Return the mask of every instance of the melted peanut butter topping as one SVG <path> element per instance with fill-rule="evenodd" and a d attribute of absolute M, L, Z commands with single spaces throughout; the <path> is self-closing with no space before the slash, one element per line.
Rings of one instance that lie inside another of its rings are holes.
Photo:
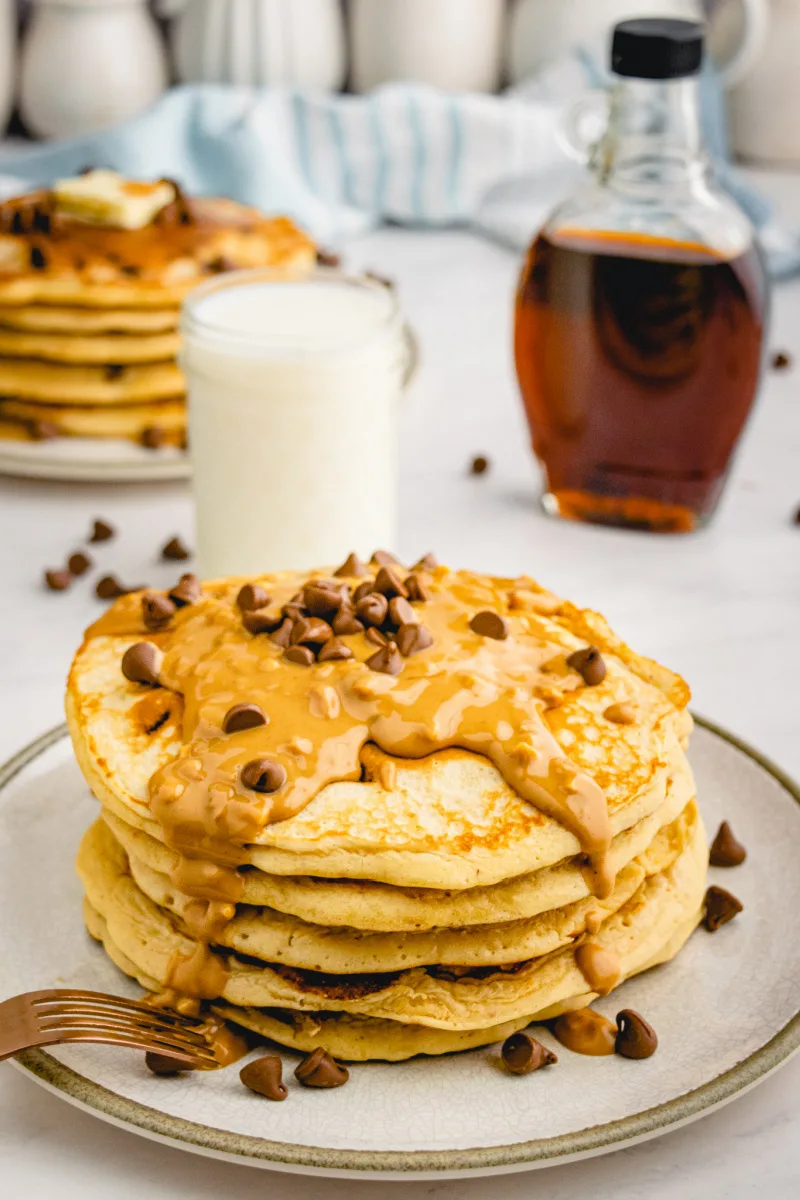
<path fill-rule="evenodd" d="M 621 964 L 618 954 L 613 950 L 590 940 L 578 946 L 575 952 L 575 961 L 591 990 L 599 995 L 606 995 L 615 987 L 620 980 L 622 972 Z"/>
<path fill-rule="evenodd" d="M 207 585 L 199 602 L 177 610 L 166 629 L 153 636 L 142 625 L 141 596 L 124 597 L 86 635 L 139 634 L 158 641 L 165 653 L 159 682 L 183 697 L 183 748 L 150 779 L 149 804 L 166 844 L 182 856 L 172 882 L 199 902 L 185 923 L 200 941 L 193 957 L 173 962 L 168 986 L 207 998 L 220 994 L 224 964 L 208 947 L 241 896 L 242 882 L 235 868 L 246 860 L 245 846 L 257 840 L 268 824 L 292 819 L 329 783 L 361 778 L 361 751 L 368 742 L 399 758 L 417 759 L 454 746 L 486 756 L 520 796 L 574 833 L 590 863 L 596 894 L 605 896 L 614 882 L 605 865 L 611 836 L 606 797 L 594 781 L 569 760 L 548 727 L 545 714 L 556 698 L 586 685 L 564 661 L 574 648 L 560 645 L 537 610 L 536 597 L 548 598 L 529 580 L 496 579 L 440 567 L 425 575 L 427 600 L 413 604 L 415 616 L 432 634 L 432 645 L 402 660 L 400 674 L 380 673 L 366 665 L 377 649 L 361 632 L 341 637 L 353 657 L 304 665 L 289 661 L 270 635 L 247 633 L 235 600 L 242 582 Z M 242 767 L 256 758 L 267 758 L 285 769 L 285 784 L 272 794 L 258 793 L 242 784 Z M 272 611 L 292 601 L 310 577 L 287 574 L 263 580 Z M 227 711 L 238 703 L 259 706 L 267 724 L 230 733 L 222 731 Z M 469 626 L 474 615 L 490 611 L 506 621 L 507 637 L 483 636 Z M 361 576 L 337 584 L 363 585 Z M 385 783 L 390 786 L 393 773 L 387 764 Z"/>

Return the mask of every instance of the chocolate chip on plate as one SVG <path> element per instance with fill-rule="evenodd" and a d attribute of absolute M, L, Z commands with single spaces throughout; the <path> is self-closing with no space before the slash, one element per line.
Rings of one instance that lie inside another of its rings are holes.
<path fill-rule="evenodd" d="M 177 607 L 183 607 L 197 603 L 202 598 L 202 585 L 196 575 L 189 573 L 182 575 L 178 583 L 169 593 L 169 597 Z"/>
<path fill-rule="evenodd" d="M 240 589 L 236 598 L 236 604 L 242 612 L 248 612 L 262 608 L 269 604 L 271 597 L 260 584 L 245 584 Z"/>
<path fill-rule="evenodd" d="M 184 543 L 179 536 L 174 536 L 163 545 L 161 552 L 162 559 L 169 561 L 185 561 L 191 557 L 191 551 Z"/>
<path fill-rule="evenodd" d="M 102 519 L 94 519 L 92 532 L 88 540 L 91 543 L 97 543 L 106 541 L 112 539 L 116 534 L 115 528 L 109 523 Z"/>
<path fill-rule="evenodd" d="M 397 676 L 403 669 L 403 659 L 395 643 L 390 642 L 378 649 L 376 653 L 366 660 L 366 664 L 372 671 Z"/>
<path fill-rule="evenodd" d="M 45 255 L 39 246 L 31 246 L 29 259 L 31 268 L 37 270 L 45 269 L 47 265 L 47 260 Z"/>
<path fill-rule="evenodd" d="M 121 378 L 125 370 L 124 364 L 112 363 L 105 366 L 105 375 L 107 380 L 112 381 Z"/>
<path fill-rule="evenodd" d="M 34 419 L 29 423 L 28 428 L 31 438 L 35 441 L 40 441 L 51 440 L 60 436 L 61 431 L 58 425 L 54 422 L 43 419 Z"/>
<path fill-rule="evenodd" d="M 651 1057 L 656 1051 L 658 1044 L 657 1034 L 651 1025 L 635 1010 L 625 1009 L 618 1013 L 616 1019 L 618 1031 L 615 1041 L 615 1053 L 630 1059 L 645 1059 Z"/>
<path fill-rule="evenodd" d="M 596 686 L 603 682 L 606 675 L 606 667 L 599 650 L 593 646 L 589 646 L 571 653 L 566 659 L 567 665 L 579 673 L 587 686 Z"/>
<path fill-rule="evenodd" d="M 730 921 L 743 910 L 743 904 L 727 890 L 712 885 L 707 891 L 705 898 L 705 911 L 702 923 L 709 932 L 715 932 Z"/>
<path fill-rule="evenodd" d="M 771 365 L 774 370 L 782 370 L 791 366 L 792 360 L 790 355 L 784 351 L 778 351 L 773 354 L 771 361 Z"/>
<path fill-rule="evenodd" d="M 72 576 L 69 570 L 65 569 L 51 569 L 45 571 L 44 576 L 45 584 L 48 589 L 52 591 L 64 591 L 68 589 L 72 581 Z"/>
<path fill-rule="evenodd" d="M 100 578 L 95 585 L 95 595 L 100 599 L 114 599 L 126 594 L 126 590 L 113 575 L 108 575 Z"/>
<path fill-rule="evenodd" d="M 251 760 L 241 770 L 241 780 L 244 786 L 261 793 L 273 793 L 279 790 L 285 784 L 288 774 L 282 764 L 266 757 L 262 757 Z"/>
<path fill-rule="evenodd" d="M 160 449 L 166 444 L 166 432 L 160 427 L 155 425 L 146 427 L 142 432 L 140 436 L 140 441 L 142 446 L 148 449 Z"/>
<path fill-rule="evenodd" d="M 83 575 L 93 564 L 91 558 L 82 551 L 77 551 L 69 556 L 67 563 L 67 567 L 72 575 L 77 577 Z"/>
<path fill-rule="evenodd" d="M 266 1055 L 247 1064 L 240 1072 L 239 1076 L 241 1081 L 248 1089 L 273 1101 L 282 1101 L 286 1099 L 288 1094 L 288 1089 L 282 1081 L 282 1061 L 278 1055 Z"/>
<path fill-rule="evenodd" d="M 504 1063 L 509 1072 L 515 1075 L 524 1075 L 558 1062 L 557 1055 L 544 1046 L 525 1032 L 518 1032 L 507 1038 L 502 1046 L 501 1054 Z"/>
<path fill-rule="evenodd" d="M 153 643 L 145 641 L 134 644 L 127 649 L 121 661 L 121 668 L 123 676 L 130 681 L 151 686 L 159 686 L 159 676 L 164 656 L 162 650 Z"/>
<path fill-rule="evenodd" d="M 303 1086 L 318 1088 L 335 1088 L 343 1085 L 349 1080 L 349 1072 L 347 1068 L 336 1062 L 323 1048 L 317 1048 L 314 1052 L 305 1058 L 298 1066 L 295 1071 L 295 1076 Z"/>
<path fill-rule="evenodd" d="M 386 597 L 377 593 L 369 593 L 356 603 L 355 612 L 356 618 L 366 626 L 381 626 L 388 615 L 389 603 Z"/>
<path fill-rule="evenodd" d="M 340 661 L 352 659 L 354 657 L 353 652 L 345 643 L 336 638 L 334 638 L 323 645 L 318 654 L 317 661 L 321 663 L 328 661 Z"/>
<path fill-rule="evenodd" d="M 410 657 L 430 647 L 434 640 L 429 630 L 423 624 L 415 623 L 401 625 L 395 636 L 395 642 L 399 651 L 403 657 Z"/>
<path fill-rule="evenodd" d="M 149 1070 L 156 1075 L 165 1077 L 177 1075 L 194 1070 L 193 1066 L 184 1059 L 174 1058 L 170 1056 L 148 1051 L 145 1055 L 145 1063 Z"/>
<path fill-rule="evenodd" d="M 156 630 L 164 628 L 177 611 L 177 605 L 169 597 L 157 592 L 147 592 L 142 598 L 142 616 L 145 627 L 151 630 Z"/>
<path fill-rule="evenodd" d="M 472 631 L 481 636 L 495 640 L 505 640 L 509 635 L 509 625 L 507 620 L 499 614 L 491 610 L 483 610 L 474 615 L 469 622 L 469 626 Z"/>
<path fill-rule="evenodd" d="M 226 713 L 222 725 L 223 731 L 230 734 L 266 725 L 269 719 L 258 705 L 251 703 L 241 703 L 231 707 Z"/>
<path fill-rule="evenodd" d="M 389 566 L 382 566 L 377 573 L 374 585 L 374 591 L 383 595 L 389 600 L 396 597 L 408 598 L 408 592 L 406 586 Z"/>
<path fill-rule="evenodd" d="M 480 455 L 476 455 L 472 460 L 470 464 L 470 474 L 478 476 L 485 474 L 488 470 L 490 465 L 489 460 L 486 456 Z"/>
<path fill-rule="evenodd" d="M 724 820 L 720 826 L 710 848 L 709 862 L 711 866 L 727 868 L 737 866 L 744 862 L 747 854 L 745 847 L 736 839 L 728 822 Z"/>
<path fill-rule="evenodd" d="M 322 248 L 318 248 L 316 254 L 316 261 L 319 266 L 330 268 L 339 268 L 341 265 L 341 256 L 334 252 Z"/>
<path fill-rule="evenodd" d="M 367 569 L 365 565 L 353 551 L 348 557 L 343 564 L 334 571 L 334 575 L 338 577 L 350 577 L 355 578 L 363 576 L 368 573 Z"/>
<path fill-rule="evenodd" d="M 306 667 L 314 664 L 315 660 L 315 656 L 314 652 L 309 646 L 299 645 L 292 645 L 285 651 L 284 658 L 288 661 L 298 665 Z"/>

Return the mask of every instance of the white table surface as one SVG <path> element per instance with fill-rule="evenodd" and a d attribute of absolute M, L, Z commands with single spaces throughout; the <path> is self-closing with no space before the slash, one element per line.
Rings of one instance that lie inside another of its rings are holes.
<path fill-rule="evenodd" d="M 800 778 L 797 689 L 800 660 L 800 528 L 792 524 L 800 493 L 800 279 L 777 288 L 771 344 L 797 356 L 795 369 L 768 375 L 717 521 L 701 535 L 665 539 L 551 521 L 537 510 L 537 477 L 514 381 L 510 344 L 510 312 L 517 262 L 509 252 L 460 232 L 433 234 L 387 230 L 363 239 L 349 258 L 398 278 L 405 308 L 421 340 L 424 366 L 406 405 L 403 423 L 402 555 L 417 556 L 430 548 L 449 563 L 505 573 L 529 572 L 555 590 L 604 612 L 627 641 L 685 674 L 694 688 L 695 708 L 747 739 Z M 63 680 L 82 629 L 101 611 L 87 578 L 60 596 L 42 591 L 40 574 L 78 546 L 94 515 L 106 516 L 120 529 L 117 541 L 97 548 L 97 564 L 131 582 L 166 583 L 176 572 L 155 562 L 158 546 L 175 531 L 192 540 L 188 490 L 182 485 L 83 486 L 0 480 L 0 761 L 61 718 Z M 386 1195 L 387 1184 L 305 1179 L 219 1163 L 156 1145 L 79 1112 L 5 1064 L 0 1067 L 0 1195 L 11 1200 L 143 1200 L 292 1197 L 298 1200 L 375 1200 Z M 754 1091 L 698 1123 L 653 1142 L 587 1162 L 490 1180 L 390 1185 L 392 1196 L 509 1200 L 535 1195 L 543 1200 L 563 1200 L 583 1193 L 620 1200 L 714 1200 L 755 1196 L 777 1200 L 800 1196 L 800 1057 Z M 766 182 L 797 224 L 800 220 L 800 177 L 776 176 Z M 470 478 L 466 466 L 476 452 L 491 458 L 490 474 Z"/>

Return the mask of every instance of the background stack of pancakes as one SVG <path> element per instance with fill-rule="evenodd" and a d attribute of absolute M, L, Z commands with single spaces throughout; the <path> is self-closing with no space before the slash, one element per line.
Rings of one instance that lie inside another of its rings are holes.
<path fill-rule="evenodd" d="M 60 436 L 130 439 L 151 447 L 186 444 L 185 380 L 176 362 L 180 302 L 190 289 L 209 276 L 240 267 L 274 266 L 289 273 L 307 269 L 315 260 L 313 244 L 286 218 L 270 218 L 227 199 L 187 199 L 174 184 L 169 187 L 172 198 L 143 228 L 124 228 L 107 223 L 92 223 L 60 210 L 55 192 L 41 191 L 0 204 L 0 437 L 39 439 Z M 122 181 L 131 194 L 152 186 Z"/>
<path fill-rule="evenodd" d="M 306 666 L 275 637 L 275 606 L 302 622 L 308 576 L 282 575 L 251 582 L 271 595 L 260 620 L 243 604 L 242 579 L 207 584 L 154 630 L 152 597 L 126 596 L 89 632 L 70 673 L 66 708 L 78 761 L 103 810 L 78 853 L 87 927 L 119 967 L 153 992 L 192 990 L 228 1019 L 299 1051 L 321 1047 L 346 1060 L 397 1059 L 487 1045 L 534 1021 L 584 1006 L 625 978 L 674 956 L 701 918 L 708 853 L 685 749 L 691 725 L 683 681 L 621 644 L 599 615 L 581 611 L 525 580 L 502 580 L 430 566 L 409 591 L 416 618 L 432 631 L 433 642 L 405 660 L 399 674 L 384 671 L 364 630 L 341 634 L 350 656 L 323 656 Z M 540 718 L 573 768 L 603 788 L 613 841 L 604 857 L 604 889 L 575 831 L 520 796 L 489 758 L 458 746 L 449 699 L 483 708 L 486 734 L 512 741 L 516 731 L 493 726 L 495 680 L 517 658 L 543 664 L 534 676 L 523 670 L 512 700 Z M 264 824 L 256 837 L 242 845 L 239 804 L 264 800 L 244 787 L 220 783 L 224 755 L 235 752 L 238 764 L 261 750 L 304 769 L 327 720 L 341 772 L 293 816 Z M 388 707 L 414 702 L 427 686 L 439 697 L 431 727 L 448 747 L 414 758 L 387 753 L 369 740 L 356 752 L 361 776 L 346 769 L 348 715 L 362 695 Z M 206 770 L 217 772 L 207 790 L 213 822 L 192 834 L 192 856 L 176 850 L 176 822 L 165 827 L 154 814 L 154 775 L 180 782 L 159 801 L 178 810 Z M 590 641 L 601 651 L 606 676 L 589 685 L 567 660 Z M 257 701 L 269 720 L 226 732 L 225 710 L 235 701 Z M 365 575 L 335 575 L 329 584 L 351 597 L 355 588 L 386 587 L 379 563 Z M 138 683 L 124 677 L 121 657 L 144 638 L 166 657 L 145 653 Z M 474 613 L 489 608 L 502 619 L 503 642 L 473 631 Z M 391 577 L 402 586 L 410 573 L 396 564 Z M 216 695 L 214 679 L 228 682 Z"/>

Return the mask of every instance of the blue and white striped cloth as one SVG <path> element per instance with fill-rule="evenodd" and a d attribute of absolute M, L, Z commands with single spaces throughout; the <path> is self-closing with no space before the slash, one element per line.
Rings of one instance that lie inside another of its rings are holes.
<path fill-rule="evenodd" d="M 46 183 L 90 165 L 111 167 L 135 177 L 173 177 L 195 194 L 225 194 L 263 209 L 290 214 L 322 244 L 333 246 L 384 221 L 425 226 L 468 224 L 516 246 L 524 245 L 558 194 L 571 186 L 579 169 L 564 154 L 559 135 L 566 106 L 603 80 L 589 56 L 576 53 L 521 89 L 498 96 L 455 95 L 412 84 L 389 85 L 362 96 L 208 85 L 174 88 L 142 115 L 116 128 L 69 141 L 21 148 L 0 158 L 4 189 Z M 760 196 L 733 183 L 737 195 L 761 230 L 776 274 L 800 267 L 800 238 L 773 224 L 769 206 Z M 707 140 L 722 171 L 726 171 L 721 103 L 714 79 L 704 80 L 704 116 Z"/>

